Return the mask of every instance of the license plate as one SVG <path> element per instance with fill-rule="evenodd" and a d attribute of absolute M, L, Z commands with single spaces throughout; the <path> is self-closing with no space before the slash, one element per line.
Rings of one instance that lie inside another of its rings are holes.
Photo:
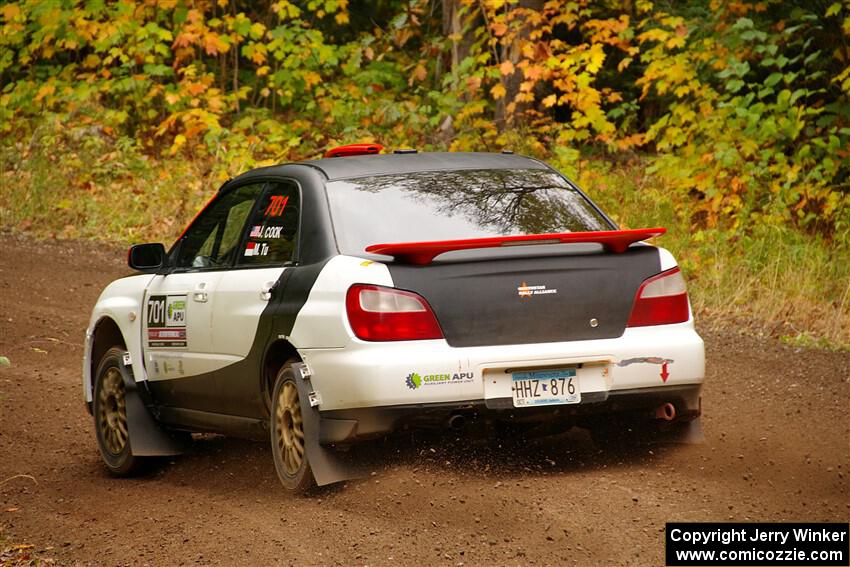
<path fill-rule="evenodd" d="M 512 380 L 511 389 L 514 407 L 522 407 L 579 403 L 581 399 L 578 377 L 574 368 L 565 369 L 511 373 Z"/>

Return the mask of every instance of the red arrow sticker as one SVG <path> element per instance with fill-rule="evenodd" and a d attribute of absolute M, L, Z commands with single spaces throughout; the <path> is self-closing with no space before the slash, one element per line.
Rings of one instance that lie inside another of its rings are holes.
<path fill-rule="evenodd" d="M 668 364 L 672 364 L 675 360 L 666 358 L 654 356 L 655 357 L 639 357 L 622 360 L 617 363 L 617 365 L 622 367 L 637 363 L 660 364 L 661 366 L 661 370 L 660 377 L 665 384 L 670 374 L 668 371 Z"/>

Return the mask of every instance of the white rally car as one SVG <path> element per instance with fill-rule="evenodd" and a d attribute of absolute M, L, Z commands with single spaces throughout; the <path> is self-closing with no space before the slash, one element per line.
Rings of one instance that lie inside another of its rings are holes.
<path fill-rule="evenodd" d="M 129 266 L 140 273 L 111 282 L 95 304 L 86 338 L 83 385 L 103 460 L 114 474 L 128 474 L 148 456 L 178 454 L 192 431 L 271 439 L 276 470 L 284 486 L 298 490 L 347 477 L 336 447 L 415 425 L 459 426 L 471 420 L 492 424 L 590 426 L 599 439 L 615 439 L 633 432 L 694 430 L 701 412 L 700 390 L 704 375 L 704 346 L 695 329 L 683 278 L 671 253 L 641 241 L 663 233 L 664 229 L 620 230 L 579 188 L 543 162 L 507 153 L 378 153 L 380 145 L 359 145 L 333 149 L 327 158 L 257 169 L 226 182 L 167 253 L 162 244 L 138 244 L 129 250 Z"/>

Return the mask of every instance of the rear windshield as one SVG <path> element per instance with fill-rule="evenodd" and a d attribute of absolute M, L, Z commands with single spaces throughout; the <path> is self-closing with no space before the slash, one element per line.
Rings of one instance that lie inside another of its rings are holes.
<path fill-rule="evenodd" d="M 557 173 L 547 170 L 464 170 L 419 172 L 339 180 L 326 184 L 337 242 L 342 254 L 363 256 L 366 247 L 372 244 L 444 240 L 527 234 L 608 230 L 613 228 L 587 199 L 575 190 Z"/>

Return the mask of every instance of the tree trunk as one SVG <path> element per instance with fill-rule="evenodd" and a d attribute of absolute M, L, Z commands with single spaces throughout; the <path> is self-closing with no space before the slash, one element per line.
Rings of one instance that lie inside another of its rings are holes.
<path fill-rule="evenodd" d="M 523 110 L 527 107 L 526 103 L 517 104 L 512 112 L 508 112 L 508 105 L 513 102 L 519 91 L 523 78 L 522 70 L 516 69 L 511 74 L 501 77 L 506 92 L 505 96 L 497 101 L 494 120 L 501 126 L 513 125 L 517 116 L 522 114 Z M 522 43 L 529 38 L 531 27 L 524 24 L 517 35 L 510 43 L 503 43 L 499 51 L 499 63 L 510 61 L 515 67 L 521 58 Z M 528 9 L 538 11 L 542 10 L 545 0 L 520 0 L 517 7 L 523 9 Z M 506 8 L 510 10 L 517 8 Z"/>
<path fill-rule="evenodd" d="M 443 35 L 451 38 L 451 45 L 449 69 L 452 76 L 452 82 L 454 89 L 458 88 L 459 75 L 458 70 L 460 64 L 470 53 L 475 38 L 471 32 L 480 22 L 464 22 L 465 17 L 468 21 L 471 15 L 462 13 L 462 0 L 442 0 L 442 23 Z M 478 15 L 475 20 L 481 20 Z"/>

